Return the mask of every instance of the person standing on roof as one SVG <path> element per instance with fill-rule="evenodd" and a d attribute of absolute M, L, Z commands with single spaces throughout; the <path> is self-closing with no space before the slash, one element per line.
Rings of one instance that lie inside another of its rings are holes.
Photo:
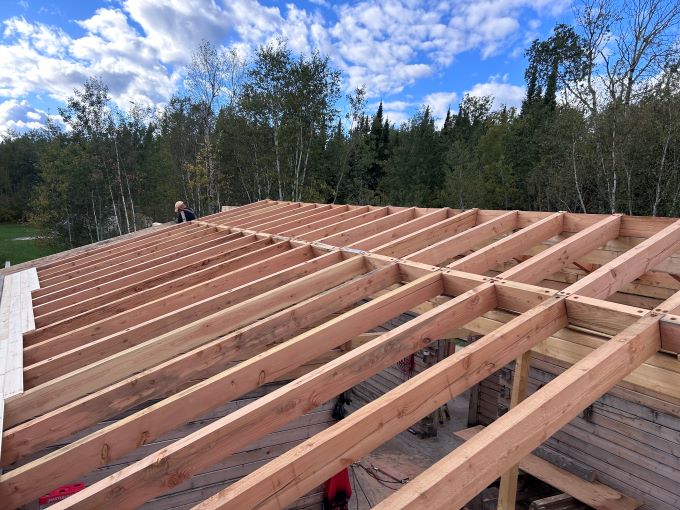
<path fill-rule="evenodd" d="M 176 223 L 181 223 L 187 221 L 195 220 L 196 216 L 192 209 L 188 208 L 183 201 L 178 201 L 175 205 L 176 219 Z"/>

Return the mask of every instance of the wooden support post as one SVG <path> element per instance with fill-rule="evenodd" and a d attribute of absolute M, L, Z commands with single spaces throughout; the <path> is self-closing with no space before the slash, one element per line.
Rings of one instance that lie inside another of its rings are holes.
<path fill-rule="evenodd" d="M 580 501 L 598 510 L 634 510 L 641 506 L 641 502 L 635 500 L 618 491 L 598 482 L 585 480 L 533 454 L 528 454 L 519 464 L 519 469 L 574 497 Z M 467 441 L 481 431 L 484 427 L 474 427 L 454 433 L 459 437 Z"/>
<path fill-rule="evenodd" d="M 526 398 L 527 394 L 528 380 L 530 364 L 530 351 L 528 351 L 516 359 L 511 398 L 511 409 L 515 407 Z M 502 475 L 499 492 L 498 506 L 498 510 L 514 510 L 516 501 L 517 482 L 519 466 L 516 464 Z"/>

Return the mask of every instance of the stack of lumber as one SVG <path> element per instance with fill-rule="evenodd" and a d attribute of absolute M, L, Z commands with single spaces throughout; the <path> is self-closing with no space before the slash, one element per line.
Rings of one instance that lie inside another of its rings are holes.
<path fill-rule="evenodd" d="M 40 288 L 36 268 L 12 273 L 0 278 L 0 407 L 0 427 L 2 427 L 4 412 L 4 399 L 23 392 L 23 333 L 35 329 L 31 295 L 31 291 Z"/>

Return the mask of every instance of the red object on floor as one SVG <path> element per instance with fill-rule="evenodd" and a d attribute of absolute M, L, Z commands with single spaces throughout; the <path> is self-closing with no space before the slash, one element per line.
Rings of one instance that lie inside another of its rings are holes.
<path fill-rule="evenodd" d="M 344 492 L 348 501 L 351 496 L 352 492 L 350 483 L 349 472 L 347 468 L 346 468 L 327 480 L 324 493 L 324 497 L 330 501 L 333 501 L 339 493 Z"/>
<path fill-rule="evenodd" d="M 58 488 L 44 495 L 39 498 L 39 504 L 42 505 L 51 504 L 64 499 L 69 496 L 78 492 L 85 488 L 85 483 L 75 483 L 77 484 L 66 485 Z"/>

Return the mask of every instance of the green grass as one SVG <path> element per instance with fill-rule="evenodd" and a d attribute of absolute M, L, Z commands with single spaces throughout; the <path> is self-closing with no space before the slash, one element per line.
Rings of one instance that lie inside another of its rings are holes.
<path fill-rule="evenodd" d="M 4 267 L 4 262 L 8 260 L 14 265 L 55 253 L 58 249 L 50 246 L 40 239 L 20 240 L 16 238 L 35 237 L 39 235 L 38 230 L 26 224 L 0 224 L 0 268 Z"/>

